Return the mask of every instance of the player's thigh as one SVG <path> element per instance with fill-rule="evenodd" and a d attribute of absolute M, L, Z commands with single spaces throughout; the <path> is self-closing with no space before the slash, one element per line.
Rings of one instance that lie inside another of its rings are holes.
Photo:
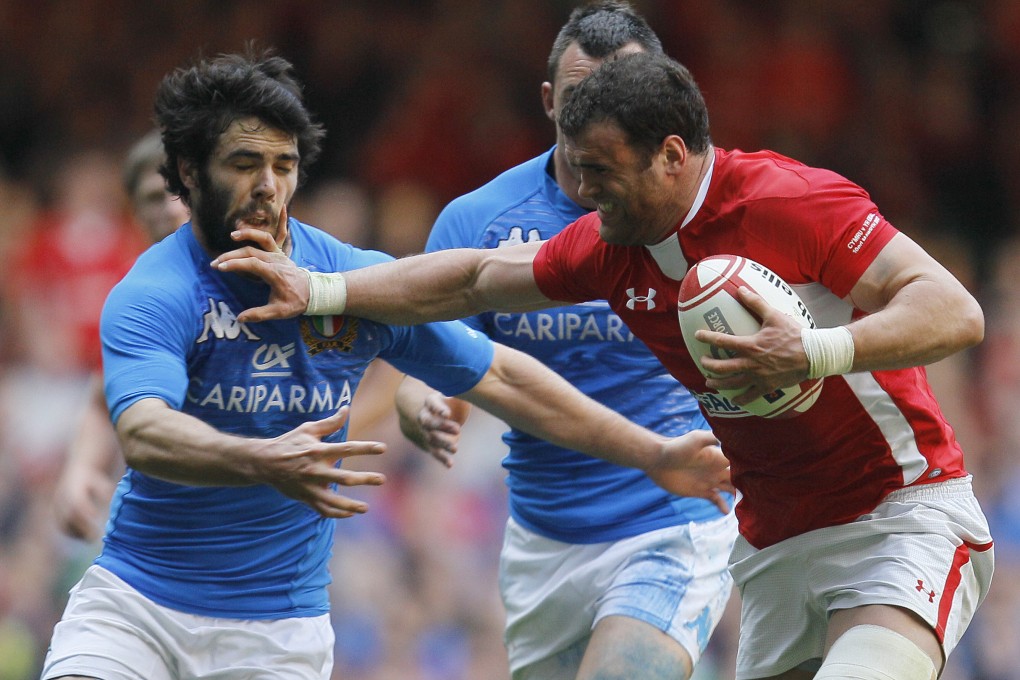
<path fill-rule="evenodd" d="M 942 647 L 931 626 L 915 613 L 900 607 L 881 605 L 869 605 L 850 609 L 834 611 L 831 617 L 827 632 L 826 653 L 840 636 L 851 628 L 860 625 L 876 625 L 893 631 L 905 637 L 916 645 L 930 657 L 936 669 L 941 669 L 944 663 Z"/>
<path fill-rule="evenodd" d="M 609 616 L 600 620 L 593 631 L 577 675 L 577 680 L 625 680 L 636 678 L 647 680 L 687 680 L 692 674 L 692 660 L 685 648 L 676 640 L 652 625 L 636 619 L 624 616 Z"/>

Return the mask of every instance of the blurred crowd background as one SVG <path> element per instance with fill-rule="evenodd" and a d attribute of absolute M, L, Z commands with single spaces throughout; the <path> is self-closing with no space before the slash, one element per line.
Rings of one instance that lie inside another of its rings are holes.
<path fill-rule="evenodd" d="M 198 55 L 239 50 L 250 38 L 275 47 L 298 67 L 310 107 L 328 128 L 325 151 L 296 200 L 291 214 L 356 244 L 402 255 L 420 251 L 433 219 L 446 201 L 547 148 L 555 138 L 538 98 L 551 42 L 575 3 L 565 0 L 149 0 L 0 0 L 0 505 L 0 680 L 34 679 L 67 592 L 100 546 L 61 535 L 51 512 L 54 486 L 98 359 L 96 323 L 104 297 L 145 243 L 129 216 L 119 174 L 124 151 L 151 126 L 151 99 L 161 76 Z M 987 339 L 977 349 L 930 367 L 934 387 L 959 435 L 995 537 L 998 562 L 993 591 L 944 675 L 948 680 L 1017 680 L 1020 674 L 1020 292 L 1020 4 L 1014 0 L 640 0 L 633 2 L 660 34 L 668 52 L 691 68 L 708 101 L 714 140 L 722 148 L 772 149 L 840 172 L 866 187 L 890 221 L 927 247 L 977 294 L 987 313 Z M 363 491 L 371 512 L 338 523 L 334 566 L 336 678 L 346 680 L 499 680 L 506 677 L 495 569 L 506 512 L 498 421 L 475 412 L 453 471 L 403 443 L 390 410 L 396 373 L 380 363 L 355 401 L 353 435 L 388 442 L 389 452 L 369 464 L 390 477 L 384 488 Z M 736 626 L 734 601 L 697 675 L 700 680 L 731 679 Z"/>

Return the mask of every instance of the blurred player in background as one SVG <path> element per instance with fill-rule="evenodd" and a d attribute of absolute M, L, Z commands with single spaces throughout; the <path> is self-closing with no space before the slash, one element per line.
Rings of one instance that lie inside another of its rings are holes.
<path fill-rule="evenodd" d="M 500 588 L 507 616 L 505 639 L 514 680 L 565 680 L 603 678 L 689 678 L 721 616 L 732 590 L 727 562 L 736 534 L 736 520 L 703 499 L 673 497 L 635 469 L 618 466 L 558 447 L 515 429 L 506 434 L 510 518 L 506 528 L 500 568 Z M 668 436 L 708 427 L 695 401 L 603 300 L 540 312 L 480 314 L 465 321 L 494 340 L 531 354 L 590 396 L 639 423 Z M 457 248 L 496 248 L 548 239 L 596 206 L 578 195 L 578 181 L 566 162 L 559 128 L 555 147 L 447 205 L 432 230 L 426 250 Z M 662 52 L 661 42 L 643 18 L 625 2 L 608 1 L 576 7 L 554 41 L 541 94 L 547 117 L 555 123 L 562 104 L 578 83 L 605 60 L 636 51 Z M 449 466 L 468 408 L 407 377 L 396 397 L 404 433 Z"/>
<path fill-rule="evenodd" d="M 960 446 L 933 396 L 923 367 L 983 340 L 984 312 L 966 288 L 923 249 L 887 221 L 863 189 L 835 173 L 802 164 L 773 152 L 726 151 L 712 145 L 704 99 L 687 69 L 665 56 L 638 53 L 607 62 L 579 83 L 558 114 L 567 160 L 580 179 L 579 195 L 597 203 L 597 212 L 584 216 L 548 240 L 495 250 L 457 249 L 420 255 L 354 272 L 325 274 L 302 272 L 280 257 L 241 247 L 213 263 L 223 271 L 253 272 L 274 285 L 270 304 L 240 314 L 244 322 L 291 316 L 308 309 L 410 323 L 465 316 L 489 309 L 530 310 L 602 298 L 698 398 L 733 467 L 740 532 L 729 563 L 743 606 L 736 676 L 739 680 L 780 679 L 931 680 L 939 675 L 988 591 L 995 560 L 987 522 L 975 496 Z M 717 348 L 719 358 L 702 357 L 703 376 L 680 336 L 676 305 L 681 280 L 693 262 L 720 253 L 743 255 L 764 265 L 797 289 L 819 327 L 806 329 L 746 289 L 740 299 L 763 322 L 760 331 L 747 337 L 699 330 L 694 337 Z M 808 379 L 825 379 L 816 404 L 793 419 L 765 419 L 743 411 L 740 405 Z M 728 400 L 718 390 L 738 391 Z"/>
<path fill-rule="evenodd" d="M 497 345 L 458 322 L 414 326 L 382 324 L 334 315 L 257 324 L 242 323 L 234 312 L 266 302 L 269 290 L 255 278 L 220 272 L 209 261 L 231 246 L 237 229 L 258 231 L 256 239 L 273 252 L 318 270 L 341 271 L 391 260 L 385 254 L 356 249 L 286 215 L 306 166 L 316 158 L 324 131 L 309 115 L 290 64 L 279 56 L 254 52 L 201 60 L 166 76 L 157 91 L 156 112 L 167 158 L 162 170 L 169 188 L 191 209 L 191 222 L 147 250 L 107 299 L 101 324 L 106 399 L 128 467 L 115 493 L 102 552 L 71 592 L 63 617 L 55 626 L 42 677 L 153 679 L 183 677 L 301 678 L 325 680 L 331 676 L 334 635 L 328 613 L 328 567 L 336 520 L 367 511 L 367 504 L 338 494 L 338 487 L 382 484 L 381 474 L 340 469 L 339 460 L 383 451 L 378 442 L 345 441 L 347 408 L 367 365 L 378 356 L 444 392 L 461 396 L 536 435 L 641 468 L 670 489 L 725 502 L 721 494 L 731 489 L 727 463 L 709 430 L 670 439 L 649 431 L 589 399 L 530 357 Z"/>
<path fill-rule="evenodd" d="M 54 493 L 53 506 L 59 527 L 70 536 L 89 541 L 98 539 L 117 480 L 123 470 L 123 462 L 105 403 L 101 374 L 95 374 Z M 159 170 L 165 158 L 158 130 L 153 130 L 134 144 L 126 156 L 123 168 L 123 183 L 134 219 L 152 243 L 158 242 L 188 220 L 188 211 L 184 203 L 170 193 Z"/>

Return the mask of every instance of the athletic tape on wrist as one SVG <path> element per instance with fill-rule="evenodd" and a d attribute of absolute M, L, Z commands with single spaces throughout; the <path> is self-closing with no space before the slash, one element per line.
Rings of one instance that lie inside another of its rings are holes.
<path fill-rule="evenodd" d="M 343 313 L 346 307 L 347 295 L 346 281 L 342 273 L 332 273 L 312 272 L 304 269 L 308 277 L 309 289 L 309 298 L 305 315 L 338 315 Z"/>
<path fill-rule="evenodd" d="M 844 325 L 834 328 L 812 329 L 806 328 L 802 330 L 802 341 L 809 363 L 809 379 L 820 378 L 832 375 L 839 375 L 847 373 L 852 369 L 855 348 L 851 332 Z"/>

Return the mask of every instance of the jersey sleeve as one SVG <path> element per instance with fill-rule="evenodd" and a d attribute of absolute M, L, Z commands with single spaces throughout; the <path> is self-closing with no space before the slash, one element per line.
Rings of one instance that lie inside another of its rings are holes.
<path fill-rule="evenodd" d="M 380 352 L 380 356 L 399 370 L 421 380 L 446 395 L 453 396 L 469 391 L 484 377 L 492 363 L 494 351 L 491 341 L 483 334 L 458 321 L 450 321 L 400 327 L 389 327 L 392 333 L 392 341 L 387 348 Z"/>
<path fill-rule="evenodd" d="M 114 424 L 127 407 L 144 398 L 159 398 L 175 409 L 181 409 L 188 386 L 186 359 L 191 318 L 180 302 L 180 296 L 167 294 L 166 289 L 153 282 L 149 286 L 126 278 L 112 290 L 104 306 L 100 329 L 103 351 L 104 378 L 107 403 Z"/>
<path fill-rule="evenodd" d="M 805 279 L 818 281 L 840 298 L 846 297 L 882 249 L 898 232 L 881 214 L 867 192 L 861 187 L 834 172 L 813 168 L 801 168 L 811 188 L 795 200 L 775 201 L 755 229 L 760 229 L 760 239 L 772 241 L 773 247 L 782 248 L 787 257 L 794 258 Z M 789 225 L 796 225 L 807 238 L 791 240 L 783 230 Z"/>
<path fill-rule="evenodd" d="M 550 300 L 569 302 L 583 302 L 604 297 L 594 286 L 600 279 L 602 256 L 604 245 L 598 234 L 597 218 L 593 213 L 582 217 L 545 242 L 536 255 L 533 265 L 534 276 L 539 289 Z"/>
<path fill-rule="evenodd" d="M 878 211 L 872 203 L 870 208 L 866 205 L 858 205 L 846 215 L 852 219 L 842 225 L 842 231 L 836 232 L 837 241 L 830 247 L 831 265 L 819 272 L 821 282 L 840 298 L 847 296 L 853 287 L 884 247 L 898 232 Z"/>

